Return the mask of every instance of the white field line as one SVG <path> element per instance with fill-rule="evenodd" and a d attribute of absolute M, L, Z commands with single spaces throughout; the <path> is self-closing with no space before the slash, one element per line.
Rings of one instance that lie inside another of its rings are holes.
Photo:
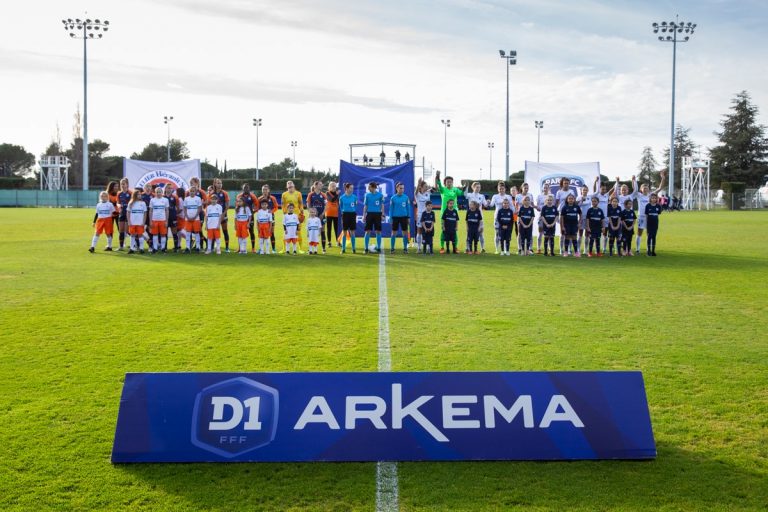
<path fill-rule="evenodd" d="M 378 344 L 378 372 L 391 372 L 391 359 L 389 325 L 389 314 L 386 277 L 385 258 L 383 251 L 379 254 L 379 321 Z M 395 512 L 399 510 L 397 463 L 393 462 L 378 462 L 376 474 L 376 512 Z"/>

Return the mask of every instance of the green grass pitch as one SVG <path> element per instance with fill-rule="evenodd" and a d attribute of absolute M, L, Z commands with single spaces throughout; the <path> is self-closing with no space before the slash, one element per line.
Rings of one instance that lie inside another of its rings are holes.
<path fill-rule="evenodd" d="M 378 256 L 340 255 L 335 248 L 326 256 L 182 255 L 145 256 L 107 253 L 88 254 L 92 210 L 2 209 L 0 217 L 0 510 L 373 510 L 375 506 L 375 463 L 110 465 L 110 454 L 123 375 L 133 371 L 376 371 L 378 319 Z M 534 257 L 386 255 L 393 370 L 589 370 L 636 369 L 643 370 L 659 458 L 649 462 L 564 462 L 406 463 L 398 465 L 401 510 L 767 510 L 768 498 L 768 212 L 702 212 L 663 215 L 656 258 L 571 259 Z"/>

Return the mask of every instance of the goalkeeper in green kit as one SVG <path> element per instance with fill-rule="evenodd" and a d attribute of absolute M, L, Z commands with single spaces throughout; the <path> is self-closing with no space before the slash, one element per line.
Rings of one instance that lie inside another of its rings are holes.
<path fill-rule="evenodd" d="M 448 176 L 445 177 L 444 186 L 441 184 L 439 171 L 437 171 L 435 176 L 435 187 L 439 192 L 441 196 L 441 219 L 443 213 L 447 207 L 448 201 L 453 200 L 458 209 L 458 203 L 457 198 L 464 195 L 462 189 L 453 186 L 453 178 Z M 441 232 L 440 245 L 440 252 L 441 254 L 445 253 L 445 241 L 444 236 Z M 454 239 L 454 247 L 456 247 L 456 242 Z"/>

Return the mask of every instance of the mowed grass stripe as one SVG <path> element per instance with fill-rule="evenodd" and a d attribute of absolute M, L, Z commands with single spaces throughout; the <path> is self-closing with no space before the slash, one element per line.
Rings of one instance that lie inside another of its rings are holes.
<path fill-rule="evenodd" d="M 87 254 L 91 212 L 84 210 L 0 210 L 5 230 L 0 238 L 2 302 L 0 306 L 0 468 L 0 509 L 220 510 L 303 510 L 373 509 L 375 501 L 375 464 L 225 464 L 112 466 L 109 460 L 123 376 L 128 371 L 376 371 L 377 359 L 378 302 L 376 265 L 362 257 L 344 262 L 340 256 L 207 256 L 197 255 L 133 256 L 117 253 Z"/>
<path fill-rule="evenodd" d="M 539 510 L 650 509 L 689 510 L 763 510 L 768 502 L 766 450 L 768 406 L 765 334 L 768 330 L 766 276 L 768 240 L 756 234 L 765 231 L 768 215 L 764 211 L 672 214 L 663 217 L 657 258 L 639 257 L 595 260 L 539 257 L 447 256 L 424 257 L 421 266 L 401 257 L 388 259 L 392 351 L 397 355 L 392 370 L 643 370 L 659 454 L 657 461 L 645 463 L 616 462 L 536 463 L 405 463 L 400 465 L 400 497 L 404 510 Z"/>

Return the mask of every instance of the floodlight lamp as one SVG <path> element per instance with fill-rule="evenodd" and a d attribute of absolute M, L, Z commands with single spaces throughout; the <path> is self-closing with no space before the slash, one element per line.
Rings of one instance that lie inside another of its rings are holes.
<path fill-rule="evenodd" d="M 505 51 L 503 50 L 499 50 L 499 53 L 501 57 L 505 57 Z"/>
<path fill-rule="evenodd" d="M 689 36 L 685 36 L 684 40 L 685 42 L 689 41 L 690 37 Z"/>
<path fill-rule="evenodd" d="M 516 63 L 516 59 L 510 59 L 510 65 L 515 65 Z"/>
<path fill-rule="evenodd" d="M 661 21 L 661 26 L 666 26 L 667 24 L 666 20 L 665 22 L 664 20 L 662 23 Z"/>
<path fill-rule="evenodd" d="M 516 50 L 510 50 L 510 52 L 509 52 L 511 57 L 516 57 L 517 53 Z"/>
<path fill-rule="evenodd" d="M 105 26 L 104 28 L 103 26 L 103 30 L 104 32 L 108 31 L 108 27 Z"/>
<path fill-rule="evenodd" d="M 70 37 L 74 38 L 75 36 L 75 34 L 73 33 L 68 34 L 70 35 Z"/>
<path fill-rule="evenodd" d="M 96 19 L 94 20 L 96 24 L 99 24 L 100 22 L 100 20 L 98 19 Z"/>
<path fill-rule="evenodd" d="M 86 19 L 85 21 L 90 24 L 92 21 L 91 19 Z"/>

